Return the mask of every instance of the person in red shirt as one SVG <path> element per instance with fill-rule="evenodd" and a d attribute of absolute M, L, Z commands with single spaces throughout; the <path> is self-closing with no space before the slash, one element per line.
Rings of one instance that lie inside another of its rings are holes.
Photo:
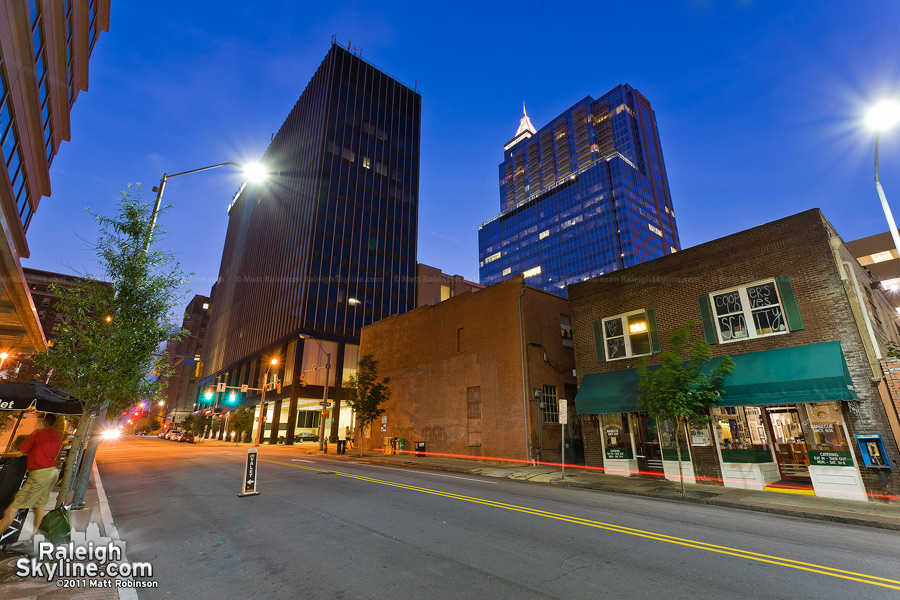
<path fill-rule="evenodd" d="M 55 466 L 55 461 L 61 447 L 61 442 L 59 436 L 53 427 L 56 422 L 56 415 L 46 413 L 38 422 L 37 429 L 20 444 L 17 454 L 25 453 L 27 458 L 27 473 L 25 481 L 0 521 L 0 532 L 6 532 L 19 509 L 24 508 L 34 509 L 34 530 L 36 533 L 45 513 L 44 507 L 50 492 L 58 477 L 58 471 Z"/>

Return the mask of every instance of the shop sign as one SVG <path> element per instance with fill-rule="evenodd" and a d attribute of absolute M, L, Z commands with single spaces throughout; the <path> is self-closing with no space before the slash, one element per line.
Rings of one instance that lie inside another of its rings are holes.
<path fill-rule="evenodd" d="M 632 458 L 632 454 L 631 449 L 627 448 L 606 448 L 605 455 L 607 459 L 620 460 L 626 460 Z"/>
<path fill-rule="evenodd" d="M 820 466 L 826 466 L 853 467 L 852 454 L 848 451 L 825 451 L 809 450 L 808 453 L 811 465 Z"/>

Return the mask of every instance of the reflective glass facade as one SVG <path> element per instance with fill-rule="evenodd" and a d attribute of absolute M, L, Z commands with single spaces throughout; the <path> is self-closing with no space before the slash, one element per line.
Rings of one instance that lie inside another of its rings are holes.
<path fill-rule="evenodd" d="M 517 137 L 505 147 L 504 160 L 499 167 L 501 212 L 479 227 L 480 283 L 487 285 L 524 273 L 527 284 L 565 296 L 567 285 L 677 251 L 680 245 L 654 112 L 649 103 L 637 90 L 622 84 L 600 98 L 584 98 L 540 130 Z"/>

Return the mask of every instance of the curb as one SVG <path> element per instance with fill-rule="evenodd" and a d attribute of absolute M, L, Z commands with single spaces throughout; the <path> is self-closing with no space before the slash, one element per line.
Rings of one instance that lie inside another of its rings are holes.
<path fill-rule="evenodd" d="M 116 540 L 121 540 L 120 536 L 114 523 L 106 494 L 100 478 L 98 467 L 95 461 L 92 467 L 92 474 L 96 487 L 101 517 L 106 537 Z M 132 588 L 115 588 L 119 599 L 122 600 L 138 600 L 137 591 Z M 123 552 L 122 561 L 127 561 L 127 556 Z"/>

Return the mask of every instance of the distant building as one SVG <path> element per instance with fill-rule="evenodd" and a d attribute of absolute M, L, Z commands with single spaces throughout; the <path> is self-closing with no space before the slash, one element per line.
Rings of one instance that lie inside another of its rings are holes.
<path fill-rule="evenodd" d="M 22 267 L 27 285 L 37 311 L 37 316 L 49 348 L 55 343 L 58 328 L 63 321 L 63 315 L 57 311 L 57 304 L 58 296 L 52 291 L 51 286 L 56 286 L 69 289 L 81 286 L 87 279 L 75 276 Z M 36 374 L 31 359 L 32 353 L 14 352 L 5 364 L 6 369 L 17 369 L 16 379 L 32 379 Z"/>
<path fill-rule="evenodd" d="M 325 432 L 332 437 L 350 421 L 350 410 L 342 402 L 350 377 L 356 372 L 360 329 L 368 324 L 415 308 L 421 102 L 420 94 L 362 59 L 359 55 L 334 43 L 262 157 L 274 177 L 258 186 L 247 186 L 232 203 L 218 280 L 211 297 L 211 311 L 199 400 L 201 407 L 227 412 L 239 405 L 259 407 L 259 392 L 240 394 L 241 385 L 257 388 L 267 385 L 266 441 L 293 443 L 296 434 L 312 435 L 319 430 L 322 398 L 326 395 L 334 403 Z M 202 392 L 219 384 L 232 388 L 207 400 Z M 224 419 L 217 420 L 216 436 L 227 434 Z M 239 397 L 232 404 L 230 394 L 237 387 Z"/>
<path fill-rule="evenodd" d="M 807 489 L 819 496 L 864 500 L 900 495 L 900 449 L 900 376 L 900 361 L 887 362 L 886 344 L 900 342 L 896 313 L 819 210 L 813 209 L 569 287 L 580 386 L 575 402 L 584 435 L 586 463 L 620 475 L 649 474 L 678 479 L 676 428 L 674 422 L 655 419 L 645 411 L 639 398 L 637 366 L 645 362 L 654 365 L 673 331 L 697 323 L 695 334 L 709 342 L 714 360 L 727 355 L 735 361 L 734 373 L 725 381 L 723 397 L 711 411 L 711 424 L 692 423 L 682 438 L 683 473 L 688 480 L 751 489 L 775 484 Z"/>
<path fill-rule="evenodd" d="M 47 348 L 39 323 L 38 311 L 29 295 L 20 261 L 30 256 L 26 233 L 42 197 L 51 194 L 49 169 L 62 142 L 70 139 L 70 111 L 80 92 L 88 90 L 88 70 L 89 58 L 101 31 L 109 31 L 110 0 L 70 0 L 66 2 L 47 0 L 15 0 L 0 3 L 0 159 L 0 223 L 4 233 L 0 235 L 0 347 L 20 353 L 41 352 Z"/>
<path fill-rule="evenodd" d="M 437 268 L 418 263 L 417 268 L 417 307 L 432 305 L 456 296 L 466 293 L 470 293 L 484 288 L 485 286 L 469 281 L 458 275 L 447 275 Z"/>
<path fill-rule="evenodd" d="M 195 295 L 185 309 L 182 327 L 187 333 L 181 340 L 167 344 L 165 352 L 168 361 L 175 369 L 173 374 L 166 383 L 165 393 L 166 397 L 166 421 L 180 422 L 183 418 L 196 410 L 199 375 L 202 370 L 202 364 L 199 359 L 203 352 L 210 312 L 210 297 Z"/>
<path fill-rule="evenodd" d="M 504 161 L 499 165 L 500 213 L 479 226 L 480 283 L 487 285 L 523 274 L 528 284 L 564 296 L 568 285 L 678 251 L 680 244 L 655 116 L 648 100 L 629 85 L 620 85 L 596 100 L 587 96 L 537 131 L 525 113 L 514 138 L 504 146 Z"/>
<path fill-rule="evenodd" d="M 879 283 L 894 307 L 900 311 L 900 262 L 890 231 L 847 242 L 847 247 L 871 276 L 874 281 Z"/>
<path fill-rule="evenodd" d="M 375 355 L 379 377 L 390 377 L 391 400 L 382 405 L 387 419 L 385 438 L 409 451 L 415 442 L 424 442 L 426 452 L 532 460 L 559 461 L 562 436 L 558 412 L 558 399 L 568 399 L 570 410 L 575 394 L 574 360 L 568 305 L 563 298 L 525 285 L 522 276 L 490 287 L 379 321 L 363 329 L 360 353 Z M 379 421 L 362 441 L 365 449 L 381 447 L 382 439 Z M 581 437 L 572 410 L 566 437 Z"/>

